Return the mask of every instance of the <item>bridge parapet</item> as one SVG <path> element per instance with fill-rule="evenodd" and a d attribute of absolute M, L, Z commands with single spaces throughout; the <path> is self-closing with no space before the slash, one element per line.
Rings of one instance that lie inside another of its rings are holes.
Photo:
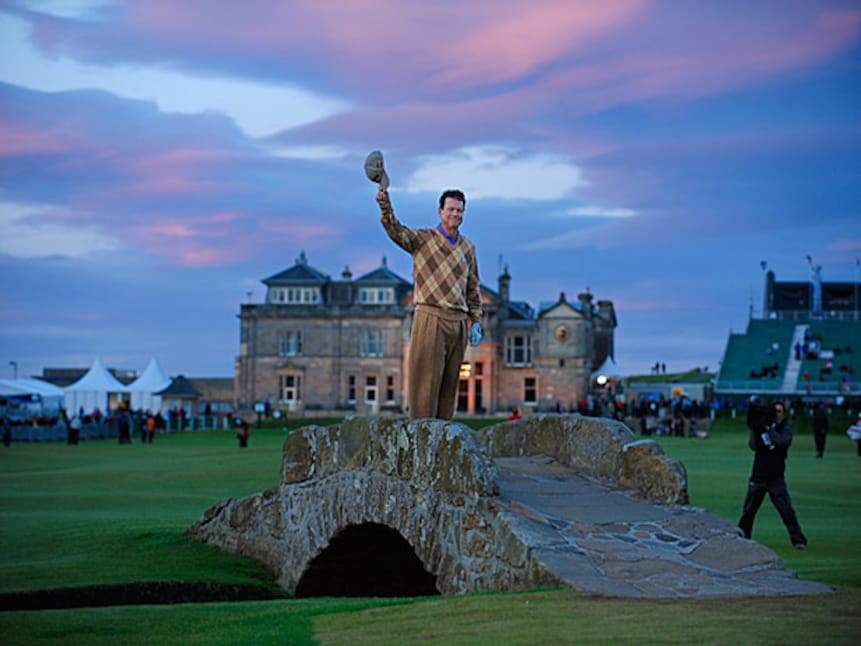
<path fill-rule="evenodd" d="M 536 414 L 521 419 L 485 428 L 478 432 L 479 443 L 487 447 L 491 457 L 519 457 L 533 455 L 545 455 L 583 475 L 594 478 L 614 487 L 630 490 L 646 500 L 667 504 L 688 504 L 686 469 L 680 461 L 666 455 L 660 445 L 652 440 L 637 440 L 632 431 L 624 424 L 615 420 L 574 415 Z"/>
<path fill-rule="evenodd" d="M 287 485 L 323 479 L 342 472 L 369 470 L 381 475 L 409 482 L 414 489 L 477 496 L 496 496 L 499 491 L 495 467 L 486 450 L 477 440 L 473 432 L 463 425 L 430 419 L 410 422 L 404 418 L 371 418 L 349 417 L 340 424 L 327 427 L 309 426 L 290 434 L 284 444 L 281 477 L 282 484 Z"/>

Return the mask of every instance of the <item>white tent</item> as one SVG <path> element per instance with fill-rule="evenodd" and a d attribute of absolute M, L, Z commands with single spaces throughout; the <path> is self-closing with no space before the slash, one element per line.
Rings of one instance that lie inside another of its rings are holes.
<path fill-rule="evenodd" d="M 599 383 L 612 379 L 620 379 L 625 376 L 616 364 L 611 355 L 608 355 L 602 365 L 592 373 L 592 378 L 599 381 Z"/>
<path fill-rule="evenodd" d="M 82 407 L 87 415 L 97 408 L 104 414 L 110 409 L 110 395 L 127 392 L 127 387 L 117 380 L 106 368 L 101 359 L 97 358 L 86 374 L 77 381 L 64 389 L 64 397 L 65 407 L 71 416 L 75 415 Z"/>
<path fill-rule="evenodd" d="M 0 397 L 9 399 L 30 410 L 42 414 L 58 412 L 63 403 L 64 392 L 62 388 L 41 380 L 32 378 L 0 379 Z"/>
<path fill-rule="evenodd" d="M 152 358 L 144 372 L 133 382 L 126 387 L 131 394 L 130 404 L 132 409 L 156 412 L 161 410 L 162 403 L 162 395 L 155 394 L 167 388 L 171 383 L 171 379 L 165 375 L 155 358 Z"/>

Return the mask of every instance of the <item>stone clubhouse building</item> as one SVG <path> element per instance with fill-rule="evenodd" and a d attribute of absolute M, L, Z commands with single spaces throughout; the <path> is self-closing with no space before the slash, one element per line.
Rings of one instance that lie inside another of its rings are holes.
<path fill-rule="evenodd" d="M 267 404 L 272 408 L 300 412 L 405 413 L 410 405 L 406 398 L 409 375 L 408 361 L 410 332 L 414 309 L 412 283 L 391 271 L 384 257 L 380 267 L 355 279 L 347 266 L 338 280 L 310 265 L 303 251 L 294 265 L 262 281 L 266 287 L 265 302 L 240 304 L 240 349 L 236 364 L 236 397 L 240 410 Z M 613 354 L 616 317 L 612 301 L 594 300 L 588 289 L 572 303 L 562 293 L 556 301 L 535 311 L 528 303 L 510 300 L 510 276 L 506 266 L 498 279 L 497 291 L 481 284 L 484 339 L 478 347 L 468 347 L 462 367 L 457 406 L 458 414 L 497 414 L 517 406 L 525 410 L 567 410 L 590 393 L 593 371 Z"/>

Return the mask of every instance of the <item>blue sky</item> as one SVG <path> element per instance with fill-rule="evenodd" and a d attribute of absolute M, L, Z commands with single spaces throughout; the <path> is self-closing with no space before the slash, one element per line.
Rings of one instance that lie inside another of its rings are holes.
<path fill-rule="evenodd" d="M 239 346 L 238 305 L 264 297 L 262 279 L 289 267 L 303 250 L 316 268 L 338 277 L 346 264 L 358 276 L 382 264 L 409 279 L 411 259 L 388 240 L 378 222 L 374 185 L 363 176 L 362 161 L 370 149 L 383 149 L 392 182 L 391 197 L 400 220 L 415 227 L 436 224 L 436 198 L 444 188 L 462 188 L 469 198 L 462 232 L 477 244 L 482 281 L 494 289 L 503 262 L 512 274 L 512 297 L 537 307 L 564 292 L 571 301 L 587 287 L 597 299 L 613 300 L 617 311 L 616 361 L 628 373 L 646 373 L 657 360 L 672 371 L 719 365 L 729 332 L 743 330 L 751 310 L 762 312 L 763 260 L 783 281 L 809 278 L 808 254 L 821 266 L 824 281 L 856 281 L 861 244 L 861 9 L 856 1 L 504 0 L 329 2 L 266 0 L 242 3 L 224 1 L 0 0 L 0 369 L 9 377 L 15 360 L 20 376 L 39 374 L 44 366 L 85 367 L 99 355 L 111 367 L 142 371 L 154 356 L 169 375 L 231 376 Z"/>

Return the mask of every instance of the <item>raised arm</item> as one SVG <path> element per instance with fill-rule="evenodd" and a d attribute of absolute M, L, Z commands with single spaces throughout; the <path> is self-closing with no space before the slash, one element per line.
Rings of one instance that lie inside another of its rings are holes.
<path fill-rule="evenodd" d="M 400 223 L 394 213 L 389 196 L 387 191 L 380 189 L 377 194 L 376 199 L 381 211 L 381 222 L 386 232 L 393 242 L 411 254 L 418 246 L 420 240 L 416 231 Z"/>

